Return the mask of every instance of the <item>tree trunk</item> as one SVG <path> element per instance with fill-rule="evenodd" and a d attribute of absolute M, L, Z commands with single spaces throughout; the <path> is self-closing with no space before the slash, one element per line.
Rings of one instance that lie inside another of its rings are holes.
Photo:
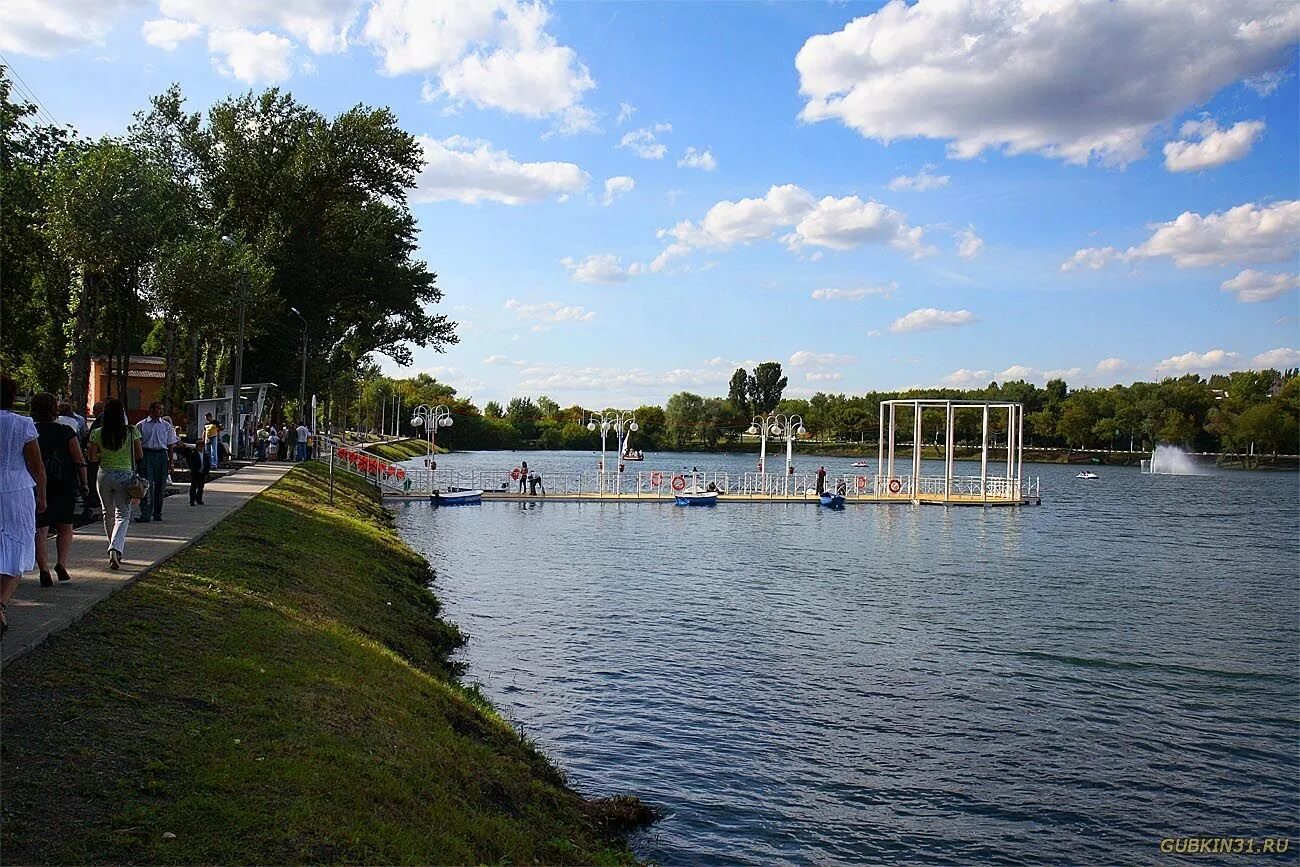
<path fill-rule="evenodd" d="M 73 406 L 82 412 L 86 409 L 89 396 L 91 349 L 98 295 L 97 277 L 82 271 L 78 289 L 73 292 L 71 311 L 73 315 L 67 338 L 71 347 L 69 378 L 66 391 Z"/>

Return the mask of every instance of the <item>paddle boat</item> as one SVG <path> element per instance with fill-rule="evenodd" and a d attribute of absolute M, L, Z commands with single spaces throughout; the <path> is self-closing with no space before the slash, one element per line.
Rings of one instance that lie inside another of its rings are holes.
<path fill-rule="evenodd" d="M 820 505 L 832 509 L 844 509 L 845 497 L 839 494 L 830 492 L 824 492 L 819 497 Z"/>
<path fill-rule="evenodd" d="M 674 494 L 675 504 L 679 506 L 711 506 L 716 505 L 719 495 L 717 491 L 703 491 L 685 490 Z"/>
<path fill-rule="evenodd" d="M 1098 474 L 1088 470 L 1084 470 L 1076 475 L 1076 479 L 1094 480 L 1099 478 Z"/>
<path fill-rule="evenodd" d="M 446 506 L 480 504 L 483 491 L 453 488 L 440 491 L 434 491 L 430 496 L 430 503 L 435 506 Z"/>
<path fill-rule="evenodd" d="M 869 467 L 870 463 L 863 460 L 852 462 L 851 466 L 857 468 L 862 468 Z"/>

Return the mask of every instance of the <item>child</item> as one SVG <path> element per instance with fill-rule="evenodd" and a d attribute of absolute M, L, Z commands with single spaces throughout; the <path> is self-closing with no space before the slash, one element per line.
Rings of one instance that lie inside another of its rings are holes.
<path fill-rule="evenodd" d="M 203 492 L 211 467 L 208 450 L 197 445 L 181 442 L 178 447 L 182 448 L 184 459 L 189 469 L 190 477 L 189 504 L 193 506 L 203 504 Z"/>

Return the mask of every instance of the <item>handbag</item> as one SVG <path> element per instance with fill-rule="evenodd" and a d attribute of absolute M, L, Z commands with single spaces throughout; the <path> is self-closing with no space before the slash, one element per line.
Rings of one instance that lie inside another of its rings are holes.
<path fill-rule="evenodd" d="M 148 479 L 136 474 L 132 479 L 125 487 L 126 492 L 128 497 L 132 499 L 144 499 L 148 494 L 150 485 Z"/>

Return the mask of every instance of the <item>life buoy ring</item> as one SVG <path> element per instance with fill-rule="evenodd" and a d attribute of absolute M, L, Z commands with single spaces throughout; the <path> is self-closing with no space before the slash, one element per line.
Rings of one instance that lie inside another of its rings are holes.
<path fill-rule="evenodd" d="M 684 477 L 679 475 L 673 477 L 671 484 L 672 489 L 677 492 L 684 490 L 686 483 Z"/>
<path fill-rule="evenodd" d="M 890 479 L 888 486 L 890 493 L 895 494 L 900 493 L 902 486 L 900 480 L 896 479 Z"/>
<path fill-rule="evenodd" d="M 657 487 L 661 486 L 663 481 L 663 473 L 659 471 L 655 471 L 651 474 L 650 479 L 652 486 Z"/>
<path fill-rule="evenodd" d="M 510 474 L 511 480 L 518 481 L 521 475 L 521 470 L 517 467 L 512 469 Z"/>
<path fill-rule="evenodd" d="M 866 489 L 868 479 L 864 476 L 860 475 L 855 478 L 855 487 L 857 491 L 862 491 Z"/>

